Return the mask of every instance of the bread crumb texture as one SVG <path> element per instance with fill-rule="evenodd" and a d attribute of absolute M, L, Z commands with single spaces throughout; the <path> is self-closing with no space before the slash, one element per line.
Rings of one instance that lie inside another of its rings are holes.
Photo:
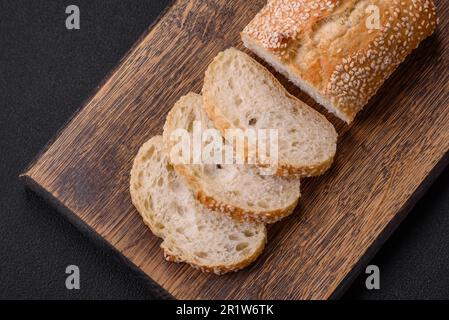
<path fill-rule="evenodd" d="M 266 227 L 261 223 L 237 221 L 221 213 L 212 211 L 202 206 L 173 169 L 162 149 L 162 136 L 156 136 L 143 145 L 136 156 L 131 174 L 130 187 L 131 198 L 134 205 L 153 234 L 163 239 L 161 246 L 168 261 L 188 263 L 192 266 L 205 272 L 212 272 L 216 274 L 222 274 L 242 269 L 254 261 L 262 252 L 266 242 Z"/>
<path fill-rule="evenodd" d="M 320 175 L 327 171 L 331 165 L 336 154 L 337 134 L 332 124 L 322 115 L 298 99 L 290 95 L 277 79 L 263 66 L 246 54 L 234 48 L 230 48 L 218 54 L 206 71 L 203 89 L 204 107 L 209 117 L 223 134 L 227 128 L 246 130 L 275 129 L 278 135 L 277 151 L 277 175 L 291 177 L 306 177 Z M 257 146 L 253 146 L 259 153 L 264 154 Z"/>
<path fill-rule="evenodd" d="M 227 164 L 223 163 L 219 165 L 211 163 L 193 164 L 174 164 L 175 171 L 193 191 L 199 201 L 209 209 L 225 213 L 238 220 L 248 220 L 269 223 L 274 223 L 291 214 L 296 206 L 300 195 L 300 179 L 287 179 L 273 175 L 264 176 L 259 174 L 258 168 L 247 164 Z M 202 130 L 216 130 L 214 124 L 207 116 L 203 108 L 203 100 L 202 96 L 194 93 L 190 93 L 185 96 L 181 97 L 169 113 L 164 128 L 163 139 L 165 148 L 169 154 L 174 143 L 171 139 L 172 133 L 179 129 L 185 129 L 193 140 L 193 122 L 198 121 L 203 126 Z M 207 150 L 206 145 L 206 140 L 203 140 L 203 151 Z M 223 154 L 220 159 L 226 158 L 222 149 Z"/>

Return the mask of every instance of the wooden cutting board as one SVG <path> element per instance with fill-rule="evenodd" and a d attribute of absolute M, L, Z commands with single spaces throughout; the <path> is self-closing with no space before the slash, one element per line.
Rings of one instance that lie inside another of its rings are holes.
<path fill-rule="evenodd" d="M 205 68 L 218 52 L 230 46 L 242 47 L 238 34 L 264 4 L 263 0 L 217 0 L 199 1 L 177 0 L 143 36 L 111 73 L 97 91 L 46 148 L 22 176 L 25 183 L 47 198 L 76 224 L 142 271 L 176 298 L 207 299 L 231 298 L 236 299 L 325 299 L 338 297 L 393 231 L 448 161 L 449 139 L 449 9 L 444 0 L 437 1 L 440 23 L 437 33 L 422 44 L 397 71 L 350 127 L 329 116 L 340 134 L 336 162 L 332 169 L 323 177 L 305 180 L 302 189 L 303 198 L 294 215 L 269 228 L 269 242 L 263 255 L 248 269 L 226 276 L 205 275 L 185 265 L 165 262 L 158 239 L 149 232 L 131 203 L 128 188 L 132 160 L 142 143 L 161 132 L 166 114 L 180 96 L 190 91 L 200 92 Z M 319 110 L 325 112 L 308 97 L 279 77 L 291 92 Z"/>

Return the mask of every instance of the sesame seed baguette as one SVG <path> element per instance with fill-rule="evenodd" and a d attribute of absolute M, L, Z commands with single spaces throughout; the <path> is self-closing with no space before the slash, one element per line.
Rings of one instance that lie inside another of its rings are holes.
<path fill-rule="evenodd" d="M 200 202 L 210 209 L 228 214 L 233 218 L 239 220 L 249 220 L 267 223 L 274 223 L 291 214 L 296 206 L 300 196 L 300 179 L 288 179 L 271 175 L 259 176 L 259 169 L 247 164 L 238 165 L 234 164 L 185 164 L 172 162 L 176 171 L 190 187 Z M 208 119 L 203 108 L 203 101 L 202 96 L 194 93 L 189 93 L 178 101 L 168 115 L 164 127 L 163 140 L 168 155 L 171 151 L 172 147 L 179 142 L 171 134 L 178 129 L 185 129 L 193 138 L 193 121 L 200 122 L 204 133 L 207 129 L 215 129 L 212 121 Z M 206 150 L 205 143 L 202 150 Z"/>
<path fill-rule="evenodd" d="M 130 188 L 132 202 L 142 217 L 145 223 L 156 236 L 163 239 L 161 246 L 168 261 L 177 262 L 184 262 L 204 272 L 211 272 L 219 275 L 244 268 L 254 261 L 262 252 L 266 242 L 266 229 L 264 224 L 252 222 L 239 222 L 225 215 L 208 210 L 198 203 L 189 189 L 173 169 L 163 151 L 162 136 L 155 136 L 141 147 L 135 159 L 131 173 Z"/>
<path fill-rule="evenodd" d="M 307 177 L 321 175 L 330 168 L 336 152 L 337 134 L 332 124 L 322 115 L 301 101 L 289 94 L 276 78 L 264 67 L 248 55 L 234 48 L 230 48 L 219 54 L 209 66 L 206 72 L 203 89 L 203 95 L 204 107 L 209 117 L 224 136 L 227 129 L 276 129 L 278 134 L 278 152 L 277 175 L 291 177 Z M 263 167 L 261 163 L 256 164 Z"/>
<path fill-rule="evenodd" d="M 433 0 L 272 0 L 258 13 L 241 34 L 244 45 L 265 60 L 332 113 L 349 124 L 375 94 L 385 81 L 412 51 L 418 47 L 419 43 L 434 32 L 437 22 Z M 375 8 L 379 9 L 379 29 L 376 24 Z"/>

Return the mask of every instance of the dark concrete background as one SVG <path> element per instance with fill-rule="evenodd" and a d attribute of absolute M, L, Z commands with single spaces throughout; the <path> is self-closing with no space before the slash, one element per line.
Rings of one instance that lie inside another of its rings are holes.
<path fill-rule="evenodd" d="M 150 286 L 126 266 L 110 257 L 68 223 L 63 217 L 19 183 L 17 176 L 95 89 L 100 82 L 170 1 L 104 0 L 76 0 L 72 1 L 36 0 L 0 0 L 0 266 L 0 299 L 153 299 Z M 449 215 L 449 169 L 445 171 L 371 263 L 380 266 L 382 288 L 378 291 L 367 291 L 364 287 L 364 276 L 357 279 L 344 298 L 357 299 L 442 299 L 449 298 Z M 78 5 L 81 12 L 81 31 L 68 31 L 65 27 L 65 7 L 71 4 Z M 71 291 L 65 289 L 65 267 L 70 264 L 79 265 L 81 272 L 81 290 Z"/>

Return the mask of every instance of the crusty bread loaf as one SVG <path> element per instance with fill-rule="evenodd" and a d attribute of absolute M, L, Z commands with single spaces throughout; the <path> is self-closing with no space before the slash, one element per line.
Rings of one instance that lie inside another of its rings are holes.
<path fill-rule="evenodd" d="M 322 174 L 331 166 L 336 150 L 337 134 L 332 124 L 323 116 L 316 111 L 288 93 L 280 83 L 268 70 L 246 54 L 234 48 L 230 48 L 217 56 L 207 69 L 204 82 L 203 91 L 204 107 L 210 119 L 214 121 L 215 126 L 224 133 L 228 128 L 249 129 L 278 129 L 278 175 L 287 176 L 313 176 Z"/>
<path fill-rule="evenodd" d="M 190 190 L 175 172 L 162 151 L 162 136 L 156 136 L 143 145 L 136 156 L 131 173 L 130 190 L 133 203 L 142 216 L 144 221 L 155 235 L 163 239 L 162 246 L 167 260 L 177 262 L 185 262 L 206 272 L 212 272 L 220 274 L 241 269 L 253 262 L 263 250 L 266 240 L 266 229 L 263 224 L 252 222 L 238 222 L 221 213 L 210 211 L 197 202 Z"/>
<path fill-rule="evenodd" d="M 348 123 L 352 122 L 356 114 L 362 109 L 401 62 L 418 46 L 421 41 L 433 33 L 437 21 L 434 3 L 429 0 L 272 0 L 263 8 L 243 31 L 242 38 L 245 46 L 264 59 L 331 112 Z M 379 26 L 376 25 L 377 8 L 379 15 Z"/>
<path fill-rule="evenodd" d="M 300 195 L 300 179 L 288 179 L 271 175 L 259 175 L 258 169 L 247 164 L 225 164 L 221 162 L 206 164 L 191 164 L 173 163 L 176 172 L 184 178 L 200 202 L 212 210 L 217 210 L 228 214 L 238 220 L 253 220 L 266 223 L 274 223 L 290 214 L 296 206 Z M 171 135 L 178 129 L 183 129 L 189 132 L 193 139 L 193 121 L 199 122 L 204 133 L 207 129 L 215 129 L 214 125 L 208 118 L 203 109 L 203 100 L 200 94 L 190 93 L 178 101 L 168 115 L 164 128 L 164 144 L 169 155 L 173 145 L 180 141 Z M 207 143 L 203 142 L 203 150 L 206 150 Z"/>

